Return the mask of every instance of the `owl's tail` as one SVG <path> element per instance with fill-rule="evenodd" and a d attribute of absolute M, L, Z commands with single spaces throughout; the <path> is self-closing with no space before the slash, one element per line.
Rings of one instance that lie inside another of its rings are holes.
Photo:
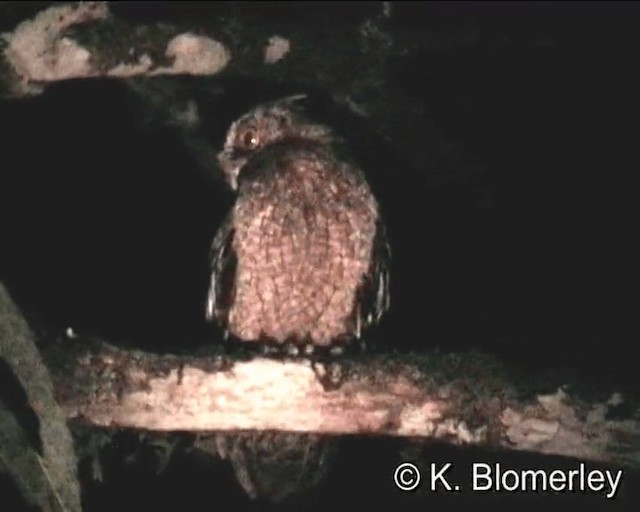
<path fill-rule="evenodd" d="M 332 459 L 336 451 L 337 439 L 316 435 L 279 432 L 243 432 L 234 434 L 222 433 L 217 435 L 216 442 L 219 455 L 230 460 L 238 481 L 252 499 L 275 503 L 306 499 L 315 494 L 322 486 Z"/>

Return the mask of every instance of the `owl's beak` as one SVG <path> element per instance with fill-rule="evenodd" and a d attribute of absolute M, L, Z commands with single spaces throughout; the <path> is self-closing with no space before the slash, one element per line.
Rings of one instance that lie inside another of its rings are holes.
<path fill-rule="evenodd" d="M 222 170 L 226 180 L 232 189 L 236 192 L 238 184 L 238 176 L 240 169 L 240 165 L 235 162 L 231 153 L 226 150 L 222 150 L 217 156 L 219 166 Z"/>
<path fill-rule="evenodd" d="M 239 171 L 239 169 L 235 168 L 231 174 L 227 176 L 229 184 L 233 191 L 236 191 L 238 186 L 237 179 Z"/>

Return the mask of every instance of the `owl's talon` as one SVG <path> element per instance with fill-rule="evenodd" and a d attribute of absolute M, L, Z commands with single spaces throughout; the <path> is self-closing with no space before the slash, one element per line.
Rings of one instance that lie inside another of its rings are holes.
<path fill-rule="evenodd" d="M 338 363 L 332 362 L 326 363 L 315 361 L 310 364 L 312 364 L 312 368 L 316 377 L 323 387 L 324 391 L 331 391 L 339 389 L 345 380 L 345 374 L 343 366 Z"/>
<path fill-rule="evenodd" d="M 344 347 L 336 345 L 337 346 L 334 346 L 330 347 L 329 352 L 330 355 L 334 356 L 338 356 L 343 354 L 344 352 Z"/>
<path fill-rule="evenodd" d="M 293 357 L 298 356 L 300 352 L 299 347 L 292 343 L 287 343 L 285 346 L 285 353 L 287 356 L 291 356 Z"/>
<path fill-rule="evenodd" d="M 280 351 L 280 347 L 276 345 L 269 343 L 267 343 L 262 346 L 263 354 L 269 356 L 279 355 Z"/>

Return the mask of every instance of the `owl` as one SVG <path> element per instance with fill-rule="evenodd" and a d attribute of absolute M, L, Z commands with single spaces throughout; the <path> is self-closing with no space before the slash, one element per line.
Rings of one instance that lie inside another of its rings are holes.
<path fill-rule="evenodd" d="M 237 193 L 236 201 L 226 221 L 215 236 L 212 251 L 212 273 L 207 305 L 207 318 L 218 322 L 228 334 L 241 342 L 287 344 L 297 347 L 340 347 L 361 339 L 363 331 L 379 321 L 389 306 L 389 273 L 390 251 L 377 202 L 362 171 L 349 156 L 345 142 L 328 127 L 310 120 L 300 105 L 303 96 L 295 96 L 256 107 L 231 125 L 218 160 L 227 182 Z"/>
<path fill-rule="evenodd" d="M 227 182 L 237 195 L 231 211 L 213 240 L 211 283 L 207 298 L 206 317 L 220 324 L 231 339 L 240 343 L 300 348 L 307 354 L 320 347 L 335 351 L 360 340 L 366 328 L 378 322 L 389 307 L 389 272 L 390 252 L 378 205 L 362 171 L 349 156 L 345 142 L 327 126 L 312 121 L 301 106 L 301 95 L 258 106 L 241 117 L 231 125 L 218 160 Z M 336 443 L 316 435 L 275 432 L 247 432 L 217 435 L 217 453 L 231 461 L 238 480 L 250 497 L 276 502 L 306 493 L 319 486 Z"/>

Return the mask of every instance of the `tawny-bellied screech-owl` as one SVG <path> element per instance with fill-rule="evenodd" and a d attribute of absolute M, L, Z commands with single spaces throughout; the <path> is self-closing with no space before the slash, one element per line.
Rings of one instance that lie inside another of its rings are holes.
<path fill-rule="evenodd" d="M 255 108 L 232 124 L 218 159 L 227 181 L 237 193 L 237 199 L 227 220 L 217 233 L 213 245 L 212 280 L 208 298 L 207 318 L 215 318 L 233 337 L 246 342 L 266 341 L 302 345 L 330 346 L 360 339 L 363 329 L 379 321 L 389 305 L 388 269 L 389 250 L 377 203 L 361 170 L 348 158 L 345 143 L 327 127 L 310 121 L 297 104 L 297 96 Z"/>
<path fill-rule="evenodd" d="M 244 115 L 231 125 L 218 160 L 227 181 L 237 193 L 236 201 L 227 219 L 215 236 L 212 252 L 212 277 L 207 306 L 207 318 L 216 320 L 237 342 L 264 343 L 308 348 L 321 347 L 342 347 L 361 338 L 364 329 L 378 322 L 389 306 L 389 249 L 377 202 L 362 171 L 348 155 L 345 142 L 328 127 L 310 120 L 300 105 L 301 97 L 292 97 L 260 106 Z M 326 454 L 318 437 L 310 435 L 261 433 L 222 437 L 226 446 L 221 450 L 231 458 L 240 482 L 250 495 L 272 497 L 287 494 L 286 474 L 298 479 L 309 472 L 305 469 L 321 465 Z"/>

